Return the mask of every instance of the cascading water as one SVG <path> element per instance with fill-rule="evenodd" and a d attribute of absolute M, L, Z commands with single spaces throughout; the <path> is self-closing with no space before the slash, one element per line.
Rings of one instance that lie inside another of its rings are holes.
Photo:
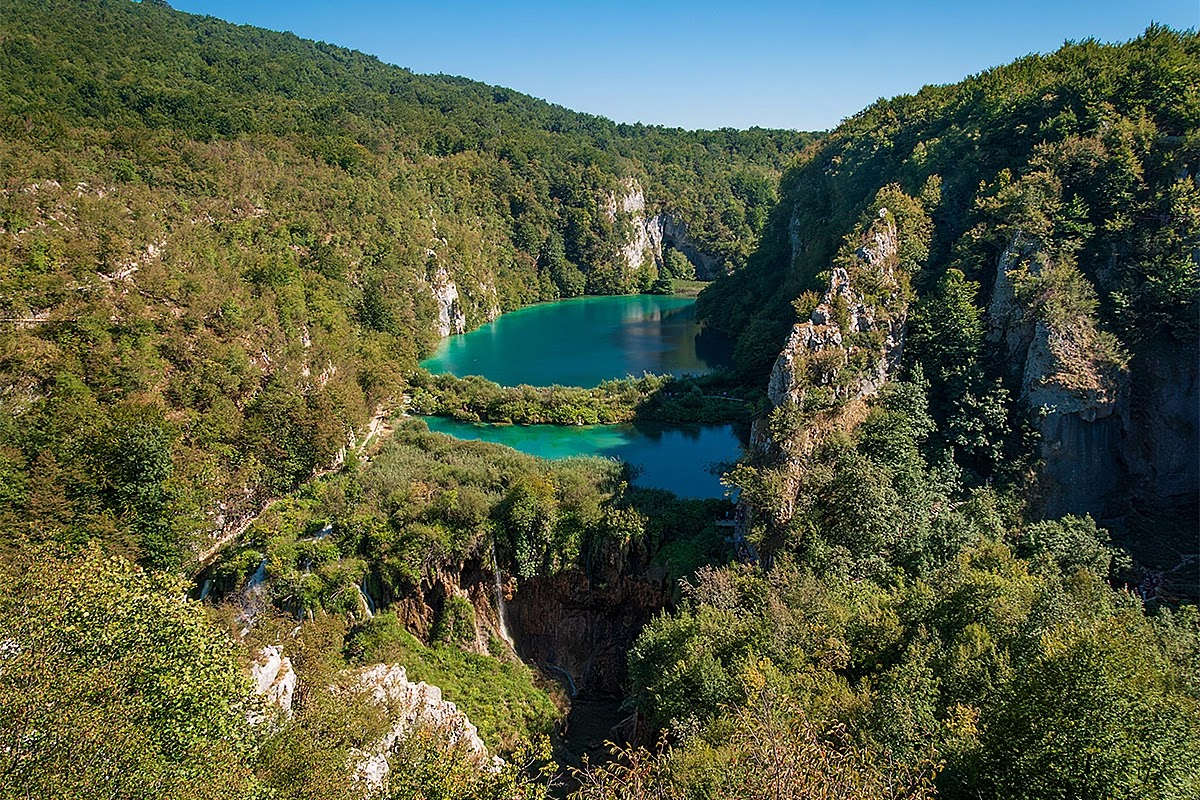
<path fill-rule="evenodd" d="M 256 570 L 248 580 L 244 590 L 248 594 L 259 592 L 261 587 L 265 581 L 267 560 L 264 557 Z"/>
<path fill-rule="evenodd" d="M 376 612 L 376 607 L 374 602 L 367 590 L 367 580 L 365 576 L 362 582 L 358 589 L 359 596 L 363 611 L 368 618 L 372 618 Z"/>
<path fill-rule="evenodd" d="M 239 618 L 244 625 L 240 635 L 244 637 L 254 624 L 267 603 L 267 589 L 265 585 L 267 560 L 263 558 L 258 567 L 245 584 L 240 594 L 240 599 L 242 608 Z"/>
<path fill-rule="evenodd" d="M 546 668 L 564 677 L 565 679 L 565 685 L 568 690 L 568 694 L 570 698 L 576 698 L 578 691 L 575 682 L 569 672 L 557 664 L 547 663 Z"/>
<path fill-rule="evenodd" d="M 491 552 L 494 579 L 494 583 L 496 607 L 499 624 L 499 632 L 503 640 L 511 647 L 515 648 L 514 642 L 508 630 L 506 620 L 506 605 L 504 597 L 501 575 L 496 555 L 494 543 Z"/>

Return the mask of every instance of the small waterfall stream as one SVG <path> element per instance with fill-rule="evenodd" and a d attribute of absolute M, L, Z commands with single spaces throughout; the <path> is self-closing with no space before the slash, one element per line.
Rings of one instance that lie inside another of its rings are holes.
<path fill-rule="evenodd" d="M 267 604 L 266 575 L 267 559 L 264 557 L 256 570 L 246 582 L 240 593 L 241 610 L 239 617 L 244 626 L 240 634 L 243 638 L 255 623 L 259 615 Z"/>
<path fill-rule="evenodd" d="M 546 668 L 564 677 L 565 679 L 565 685 L 568 690 L 568 696 L 573 699 L 579 694 L 573 678 L 567 670 L 556 664 L 550 663 L 546 663 Z"/>
<path fill-rule="evenodd" d="M 243 591 L 248 595 L 258 593 L 258 589 L 265 582 L 267 561 L 264 557 L 256 570 L 248 580 Z"/>
<path fill-rule="evenodd" d="M 359 596 L 363 611 L 368 618 L 372 618 L 376 612 L 376 606 L 371 596 L 367 590 L 367 579 L 365 576 L 358 588 Z"/>
<path fill-rule="evenodd" d="M 516 648 L 507 626 L 506 619 L 507 613 L 503 590 L 501 574 L 498 564 L 494 542 L 491 552 L 494 580 L 495 600 L 501 638 L 511 647 Z"/>

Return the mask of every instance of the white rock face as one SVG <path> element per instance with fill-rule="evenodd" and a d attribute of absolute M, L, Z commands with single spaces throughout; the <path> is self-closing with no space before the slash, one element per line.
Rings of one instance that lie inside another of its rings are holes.
<path fill-rule="evenodd" d="M 648 260 L 660 265 L 662 261 L 662 230 L 655 217 L 651 221 L 645 215 L 646 203 L 643 189 L 635 179 L 628 178 L 623 181 L 620 195 L 610 195 L 605 205 L 605 212 L 614 224 L 620 216 L 627 218 L 631 228 L 631 236 L 618 254 L 625 275 L 632 275 L 642 270 Z"/>
<path fill-rule="evenodd" d="M 465 748 L 480 769 L 496 770 L 504 761 L 490 755 L 476 728 L 454 703 L 443 699 L 440 688 L 426 683 L 409 681 L 404 667 L 397 664 L 381 664 L 353 671 L 351 685 L 365 692 L 370 701 L 386 711 L 392 721 L 392 728 L 369 750 L 358 751 L 356 760 L 351 767 L 369 794 L 383 786 L 390 769 L 387 758 L 394 747 L 413 730 L 420 728 L 436 731 L 445 736 L 450 745 Z M 280 646 L 264 646 L 251 666 L 253 692 L 290 719 L 294 700 L 299 677 Z M 269 718 L 268 714 L 254 713 L 250 717 L 251 724 L 261 724 Z M 0 643 L 0 660 L 10 648 L 8 640 Z"/>
<path fill-rule="evenodd" d="M 251 666 L 251 674 L 256 694 L 264 697 L 267 703 L 278 707 L 287 717 L 291 718 L 293 698 L 297 687 L 298 679 L 289 658 L 283 656 L 281 647 L 273 646 L 266 646 L 259 652 L 259 656 Z M 256 715 L 251 718 L 252 724 L 263 721 L 262 717 Z"/>
<path fill-rule="evenodd" d="M 441 336 L 464 333 L 466 329 L 466 320 L 457 286 L 444 265 L 439 264 L 430 280 L 431 291 L 438 307 L 437 329 Z"/>
<path fill-rule="evenodd" d="M 627 178 L 622 184 L 621 194 L 608 197 L 604 210 L 614 223 L 622 216 L 627 217 L 631 227 L 630 239 L 620 250 L 620 259 L 624 273 L 630 276 L 641 270 L 648 261 L 662 267 L 665 247 L 671 246 L 683 253 L 695 266 L 698 279 L 713 279 L 724 272 L 721 260 L 698 249 L 688 235 L 686 226 L 667 213 L 647 217 L 645 192 L 635 178 Z"/>
<path fill-rule="evenodd" d="M 482 769 L 493 769 L 498 762 L 491 758 L 475 727 L 468 718 L 454 703 L 443 700 L 440 688 L 421 682 L 414 683 L 408 680 L 405 668 L 397 664 L 380 664 L 358 671 L 358 686 L 369 693 L 373 702 L 388 711 L 394 721 L 391 730 L 369 751 L 363 753 L 356 769 L 358 777 L 372 791 L 382 786 L 390 770 L 386 756 L 407 733 L 417 728 L 427 728 L 444 732 L 451 745 L 465 746 Z"/>
<path fill-rule="evenodd" d="M 663 231 L 659 215 L 647 220 L 645 213 L 645 198 L 640 186 L 631 180 L 628 193 L 622 198 L 622 207 L 626 214 L 630 214 L 633 232 L 631 240 L 622 250 L 622 257 L 629 270 L 640 270 L 648 258 L 658 264 L 662 263 L 663 243 Z"/>

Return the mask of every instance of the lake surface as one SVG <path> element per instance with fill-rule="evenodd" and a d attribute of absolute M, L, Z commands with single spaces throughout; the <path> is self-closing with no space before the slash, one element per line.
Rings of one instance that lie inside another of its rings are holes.
<path fill-rule="evenodd" d="M 732 345 L 723 335 L 702 328 L 696 321 L 694 298 L 657 295 L 633 295 L 578 298 L 536 305 L 508 313 L 469 333 L 444 339 L 433 356 L 421 365 L 434 374 L 480 375 L 502 385 L 573 386 L 589 388 L 609 379 L 651 372 L 657 374 L 699 374 L 731 362 Z"/>
<path fill-rule="evenodd" d="M 444 339 L 435 355 L 421 364 L 431 372 L 483 376 L 501 385 L 568 386 L 593 387 L 606 380 L 650 372 L 657 374 L 699 374 L 731 362 L 732 346 L 723 336 L 703 329 L 695 320 L 695 298 L 654 295 L 579 298 L 533 306 L 505 314 L 473 332 Z M 431 430 L 464 439 L 502 444 L 532 455 L 552 459 L 585 456 L 615 457 L 636 467 L 635 486 L 667 489 L 683 497 L 724 497 L 718 465 L 739 459 L 742 444 L 732 425 L 674 426 L 639 424 L 579 426 L 473 424 L 440 417 L 424 418 Z"/>
<path fill-rule="evenodd" d="M 485 441 L 505 445 L 532 455 L 553 459 L 581 456 L 597 456 L 618 458 L 640 469 L 633 482 L 639 487 L 667 489 L 682 497 L 721 498 L 726 490 L 719 480 L 720 472 L 716 465 L 734 461 L 741 456 L 742 443 L 732 425 L 719 425 L 671 427 L 638 424 L 579 426 L 477 424 L 439 417 L 425 417 L 425 421 L 431 431 L 445 433 L 460 439 Z"/>

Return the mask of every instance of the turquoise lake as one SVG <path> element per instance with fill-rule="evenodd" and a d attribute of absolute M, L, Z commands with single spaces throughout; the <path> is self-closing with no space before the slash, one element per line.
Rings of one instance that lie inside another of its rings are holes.
<path fill-rule="evenodd" d="M 568 386 L 593 387 L 606 380 L 650 372 L 657 374 L 700 374 L 730 362 L 731 348 L 728 341 L 697 324 L 693 298 L 653 295 L 578 298 L 533 306 L 506 314 L 473 332 L 444 339 L 435 355 L 421 364 L 431 372 L 483 376 L 501 385 Z M 637 486 L 668 489 L 683 497 L 723 497 L 719 466 L 739 459 L 743 445 L 732 425 L 670 426 L 640 424 L 580 426 L 476 424 L 428 416 L 429 429 L 464 439 L 502 444 L 532 455 L 553 459 L 581 456 L 613 457 L 635 466 Z"/>
<path fill-rule="evenodd" d="M 532 426 L 479 424 L 438 417 L 423 417 L 430 430 L 467 440 L 478 440 L 505 445 L 529 454 L 551 459 L 581 456 L 596 456 L 617 458 L 638 468 L 633 483 L 642 487 L 667 489 L 682 497 L 723 497 L 726 489 L 720 482 L 720 471 L 741 456 L 742 444 L 732 425 L 721 425 L 673 427 L 623 424 L 619 425 L 569 426 L 537 425 Z"/>
<path fill-rule="evenodd" d="M 696 321 L 694 298 L 657 295 L 634 295 L 579 298 L 537 305 L 507 313 L 468 334 L 444 338 L 435 354 L 420 365 L 433 373 L 449 373 L 460 376 L 480 375 L 502 385 L 566 386 L 593 387 L 605 380 L 650 372 L 657 374 L 699 374 L 730 362 L 732 347 L 726 338 L 702 328 Z"/>

